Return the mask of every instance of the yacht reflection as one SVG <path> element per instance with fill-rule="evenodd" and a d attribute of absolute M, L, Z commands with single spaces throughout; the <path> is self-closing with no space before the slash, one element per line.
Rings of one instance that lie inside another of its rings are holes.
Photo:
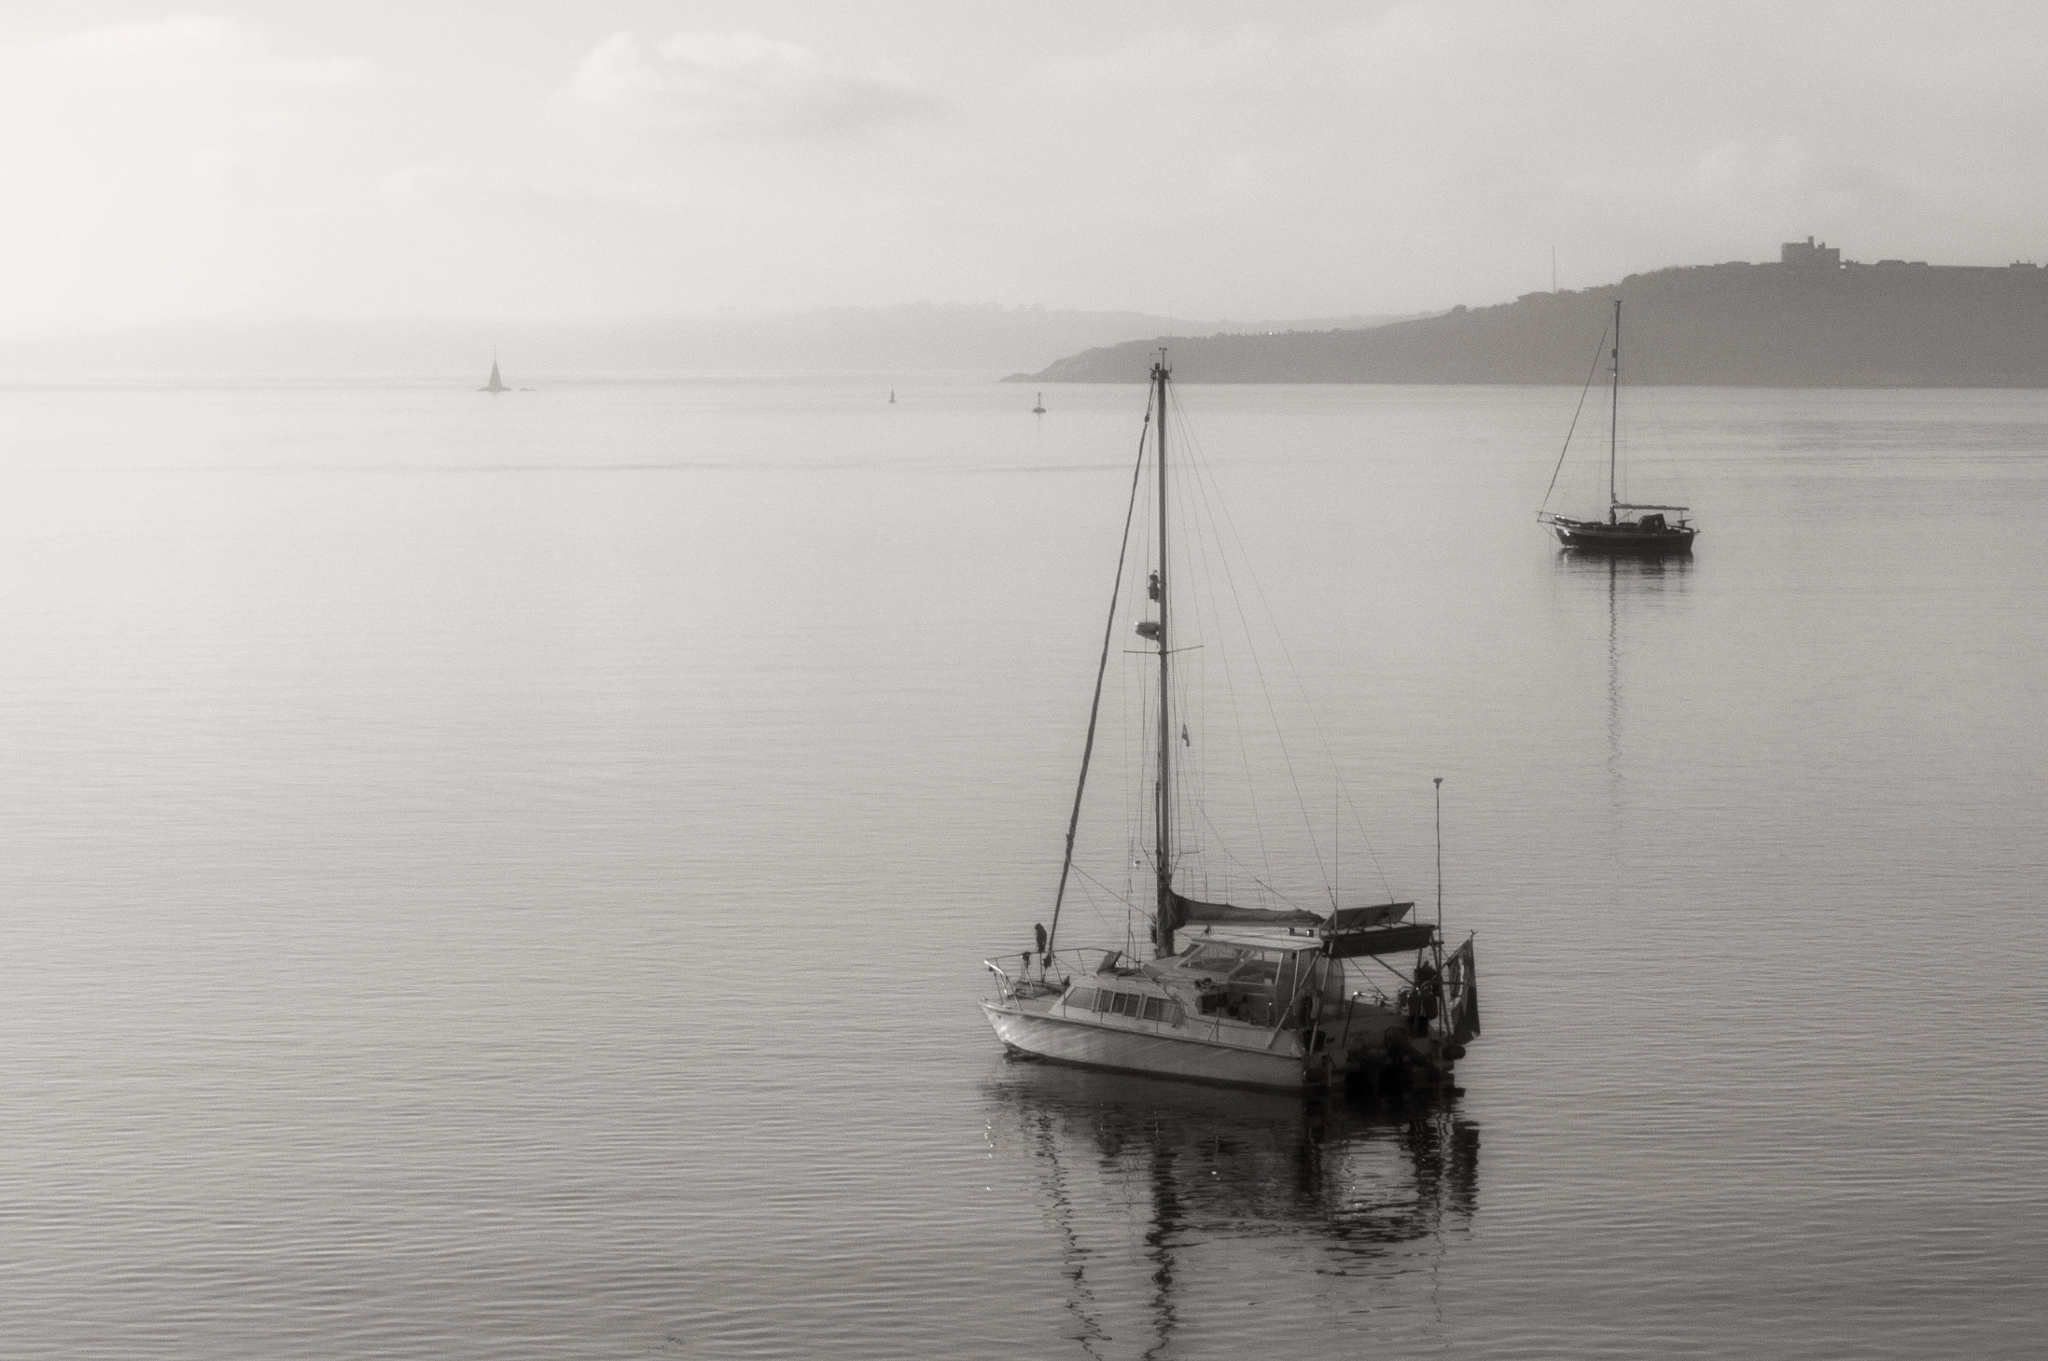
<path fill-rule="evenodd" d="M 1137 1294 L 1144 1294 L 1145 1357 L 1165 1354 L 1182 1324 L 1182 1254 L 1199 1245 L 1206 1253 L 1279 1239 L 1321 1247 L 1315 1277 L 1386 1274 L 1434 1265 L 1446 1233 L 1466 1229 L 1476 1209 L 1479 1126 L 1440 1102 L 1418 1103 L 1404 1110 L 1369 1112 L 1339 1103 L 1306 1104 L 1298 1097 L 1190 1088 L 1184 1084 L 1009 1059 L 988 1086 L 991 1142 L 1030 1149 L 1041 1185 L 1042 1210 L 1058 1241 L 1071 1326 L 1066 1336 L 1090 1356 L 1106 1356 L 1120 1328 L 1127 1335 Z M 1262 1270 L 1285 1270 L 1292 1258 L 1262 1253 Z"/>
<path fill-rule="evenodd" d="M 1618 810 L 1621 786 L 1621 757 L 1623 716 L 1621 619 L 1624 599 L 1654 601 L 1663 596 L 1683 596 L 1696 562 L 1690 555 L 1669 557 L 1585 554 L 1566 552 L 1553 555 L 1553 568 L 1567 585 L 1577 589 L 1596 588 L 1604 595 L 1607 618 L 1607 766 L 1611 801 Z"/>
<path fill-rule="evenodd" d="M 1666 581 L 1680 585 L 1695 570 L 1696 560 L 1691 556 L 1639 557 L 1558 552 L 1551 555 L 1554 570 L 1569 579 L 1607 582 Z"/>

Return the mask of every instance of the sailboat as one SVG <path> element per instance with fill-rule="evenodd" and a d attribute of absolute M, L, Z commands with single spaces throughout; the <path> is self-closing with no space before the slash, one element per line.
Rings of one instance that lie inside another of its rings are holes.
<path fill-rule="evenodd" d="M 1617 298 L 1613 305 L 1610 360 L 1609 508 L 1606 520 L 1580 520 L 1542 510 L 1538 511 L 1538 522 L 1549 526 L 1561 544 L 1570 549 L 1591 552 L 1659 555 L 1689 553 L 1698 530 L 1687 521 L 1688 507 L 1621 502 L 1618 490 L 1618 418 L 1620 379 L 1621 300 Z M 1552 490 L 1557 481 L 1553 472 Z"/>
<path fill-rule="evenodd" d="M 1043 403 L 1042 396 L 1042 392 L 1037 394 L 1035 405 L 1032 410 L 1033 414 L 1041 415 L 1046 414 L 1046 409 Z"/>
<path fill-rule="evenodd" d="M 478 390 L 482 392 L 497 393 L 512 390 L 502 383 L 495 349 L 489 379 L 486 385 Z"/>
<path fill-rule="evenodd" d="M 1151 375 L 1159 519 L 1149 548 L 1148 617 L 1135 623 L 1139 649 L 1157 667 L 1156 730 L 1145 735 L 1158 757 L 1152 780 L 1151 895 L 1150 960 L 1118 950 L 1059 950 L 1060 912 L 1075 865 L 1075 849 L 1123 578 L 1120 555 L 1050 929 L 1035 927 L 1035 947 L 1008 961 L 986 960 L 997 993 L 980 1004 L 998 1037 L 1012 1054 L 1119 1072 L 1304 1094 L 1357 1085 L 1379 1091 L 1416 1084 L 1448 1085 L 1453 1065 L 1479 1030 L 1476 964 L 1472 939 L 1446 954 L 1437 923 L 1412 919 L 1413 901 L 1339 907 L 1333 890 L 1330 911 L 1261 908 L 1195 900 L 1175 885 L 1176 755 L 1189 741 L 1175 710 L 1173 592 L 1168 572 L 1168 410 L 1170 374 L 1163 352 Z M 1141 439 L 1123 537 L 1127 554 L 1141 487 L 1146 441 Z"/>

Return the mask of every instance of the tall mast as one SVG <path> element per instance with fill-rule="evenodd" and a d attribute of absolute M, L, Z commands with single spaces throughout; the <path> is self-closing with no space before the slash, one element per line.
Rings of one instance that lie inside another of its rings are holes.
<path fill-rule="evenodd" d="M 1171 737 L 1169 665 L 1167 500 L 1167 388 L 1169 373 L 1163 348 L 1151 374 L 1156 391 L 1159 513 L 1158 594 L 1159 703 L 1158 770 L 1156 790 L 1156 860 L 1157 892 L 1154 936 L 1158 957 L 1173 955 L 1175 917 L 1171 879 Z"/>
<path fill-rule="evenodd" d="M 1616 298 L 1614 305 L 1611 394 L 1610 433 L 1610 524 L 1616 523 L 1618 500 L 1616 485 L 1617 438 L 1618 430 L 1619 352 L 1621 316 L 1621 300 Z"/>

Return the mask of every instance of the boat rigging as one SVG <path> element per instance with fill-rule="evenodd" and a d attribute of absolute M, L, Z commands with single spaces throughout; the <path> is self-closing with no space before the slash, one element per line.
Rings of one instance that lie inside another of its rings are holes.
<path fill-rule="evenodd" d="M 1171 372 L 1163 350 L 1152 369 L 1149 395 L 1052 916 L 1015 968 L 987 960 L 998 994 L 981 1005 L 1000 1039 L 1015 1054 L 1119 1071 L 1296 1092 L 1325 1091 L 1332 1085 L 1444 1085 L 1479 1027 L 1474 941 L 1445 952 L 1438 922 L 1411 919 L 1412 901 L 1341 907 L 1332 885 L 1330 910 L 1252 907 L 1190 898 L 1175 882 L 1180 848 L 1174 818 L 1181 782 L 1176 764 L 1194 744 L 1175 701 L 1180 612 L 1175 609 L 1169 444 Z M 1144 573 L 1149 616 L 1133 627 L 1157 673 L 1157 694 L 1145 704 L 1150 722 L 1151 960 L 1132 959 L 1130 950 L 1062 950 L 1057 943 L 1068 889 L 1076 872 L 1075 850 L 1098 732 L 1104 686 L 1150 443 L 1158 517 L 1144 521 L 1154 539 Z M 1346 961 L 1371 962 L 1381 971 L 1347 972 Z"/>
<path fill-rule="evenodd" d="M 1537 517 L 1567 549 L 1591 552 L 1656 555 L 1690 553 L 1697 530 L 1687 518 L 1688 507 L 1625 502 L 1620 499 L 1618 487 L 1619 438 L 1618 420 L 1621 373 L 1621 299 L 1614 299 L 1610 359 L 1609 503 L 1606 521 L 1577 519 L 1539 509 Z M 1557 465 L 1560 469 L 1571 444 L 1569 431 Z M 1557 474 L 1554 469 L 1551 488 L 1554 492 Z"/>

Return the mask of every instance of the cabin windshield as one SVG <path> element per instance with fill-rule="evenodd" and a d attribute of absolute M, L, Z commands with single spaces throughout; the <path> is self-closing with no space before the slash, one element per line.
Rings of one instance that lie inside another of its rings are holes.
<path fill-rule="evenodd" d="M 1280 970 L 1280 958 L 1276 953 L 1260 951 L 1243 960 L 1229 973 L 1229 981 L 1235 985 L 1261 986 L 1273 984 Z"/>
<path fill-rule="evenodd" d="M 1182 969 L 1229 975 L 1250 961 L 1254 961 L 1266 956 L 1268 952 L 1247 946 L 1210 942 L 1196 942 L 1181 953 L 1178 966 Z"/>

